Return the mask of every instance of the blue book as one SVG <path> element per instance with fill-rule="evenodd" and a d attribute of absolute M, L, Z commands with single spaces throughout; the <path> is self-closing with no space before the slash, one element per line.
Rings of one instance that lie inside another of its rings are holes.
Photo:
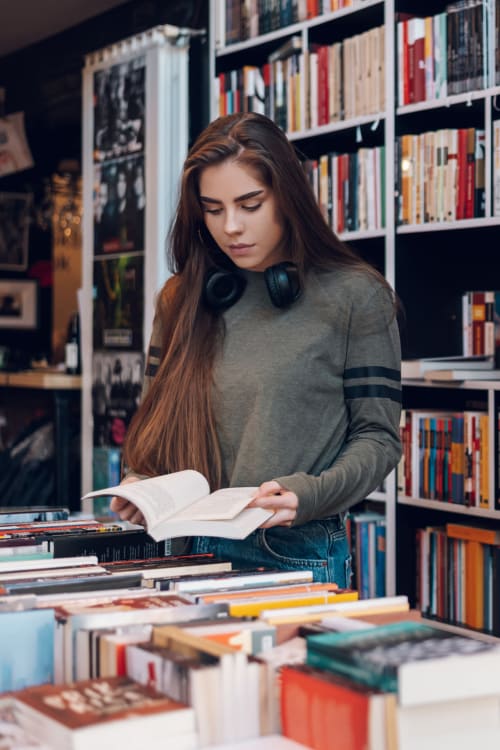
<path fill-rule="evenodd" d="M 54 645 L 55 623 L 54 610 L 47 608 L 8 612 L 0 612 L 0 691 L 8 691 L 17 690 L 30 686 L 53 682 L 54 676 Z"/>
<path fill-rule="evenodd" d="M 384 597 L 386 593 L 386 529 L 385 520 L 376 522 L 375 527 L 375 540 L 376 544 L 375 553 L 375 597 Z"/>

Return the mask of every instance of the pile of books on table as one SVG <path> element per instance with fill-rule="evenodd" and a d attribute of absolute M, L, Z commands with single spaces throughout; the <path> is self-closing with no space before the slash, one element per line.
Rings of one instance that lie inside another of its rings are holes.
<path fill-rule="evenodd" d="M 0 734 L 7 747 L 102 748 L 117 744 L 123 750 L 145 744 L 178 750 L 199 748 L 243 748 L 258 750 L 396 748 L 438 747 L 433 735 L 461 749 L 476 731 L 484 749 L 500 740 L 500 653 L 496 641 L 455 635 L 438 627 L 411 621 L 388 625 L 377 622 L 411 617 L 406 596 L 360 600 L 356 591 L 314 581 L 311 570 L 233 570 L 230 562 L 209 555 L 155 556 L 143 559 L 106 559 L 123 530 L 105 527 L 75 531 L 68 519 L 47 520 L 12 522 L 0 525 L 1 542 L 13 541 L 10 554 L 8 544 L 0 545 Z M 20 553 L 16 531 L 22 522 L 22 538 L 34 541 L 34 547 L 50 538 L 74 538 L 78 554 L 61 557 Z M 99 534 L 104 541 L 100 556 L 92 545 Z M 80 545 L 87 534 L 89 549 Z"/>

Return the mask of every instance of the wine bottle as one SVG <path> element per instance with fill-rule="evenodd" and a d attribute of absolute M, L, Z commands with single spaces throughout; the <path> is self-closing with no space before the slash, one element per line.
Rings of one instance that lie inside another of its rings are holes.
<path fill-rule="evenodd" d="M 80 329 L 78 313 L 73 313 L 69 322 L 66 342 L 65 347 L 65 370 L 67 374 L 79 374 L 81 371 L 80 348 Z"/>

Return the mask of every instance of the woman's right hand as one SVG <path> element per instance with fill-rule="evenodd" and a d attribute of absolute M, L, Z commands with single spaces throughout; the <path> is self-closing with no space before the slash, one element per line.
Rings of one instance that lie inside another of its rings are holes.
<path fill-rule="evenodd" d="M 119 496 L 115 496 L 111 499 L 110 508 L 113 512 L 117 513 L 121 520 L 145 526 L 145 520 L 142 513 L 134 504 Z M 138 476 L 130 475 L 122 480 L 121 485 L 123 485 L 141 480 Z"/>

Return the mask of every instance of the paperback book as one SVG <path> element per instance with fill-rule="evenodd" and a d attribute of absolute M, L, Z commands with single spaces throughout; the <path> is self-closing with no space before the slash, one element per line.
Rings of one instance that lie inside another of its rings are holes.
<path fill-rule="evenodd" d="M 496 643 L 438 628 L 416 621 L 406 620 L 359 631 L 313 635 L 307 638 L 307 664 L 322 669 L 326 669 L 354 680 L 366 686 L 397 693 L 399 705 L 415 705 L 483 695 L 500 695 L 500 647 Z"/>
<path fill-rule="evenodd" d="M 257 487 L 224 488 L 211 493 L 206 478 L 198 472 L 191 470 L 186 470 L 149 478 L 135 482 L 90 492 L 83 496 L 82 500 L 101 495 L 109 495 L 122 497 L 135 505 L 143 515 L 148 533 L 157 541 L 178 537 L 199 535 L 243 539 L 268 519 L 273 513 L 262 508 L 247 508 L 253 498 Z"/>
<path fill-rule="evenodd" d="M 175 738 L 175 748 L 197 748 L 194 710 L 187 705 L 159 693 L 150 687 L 142 685 L 127 677 L 111 678 L 98 678 L 69 685 L 43 685 L 23 690 L 15 695 L 15 706 L 21 726 L 27 731 L 40 738 L 55 750 L 87 750 L 91 747 L 104 747 L 106 742 L 124 749 L 134 750 L 142 745 L 146 737 L 150 747 L 161 746 L 167 737 Z M 185 736 L 190 741 L 184 742 Z"/>

